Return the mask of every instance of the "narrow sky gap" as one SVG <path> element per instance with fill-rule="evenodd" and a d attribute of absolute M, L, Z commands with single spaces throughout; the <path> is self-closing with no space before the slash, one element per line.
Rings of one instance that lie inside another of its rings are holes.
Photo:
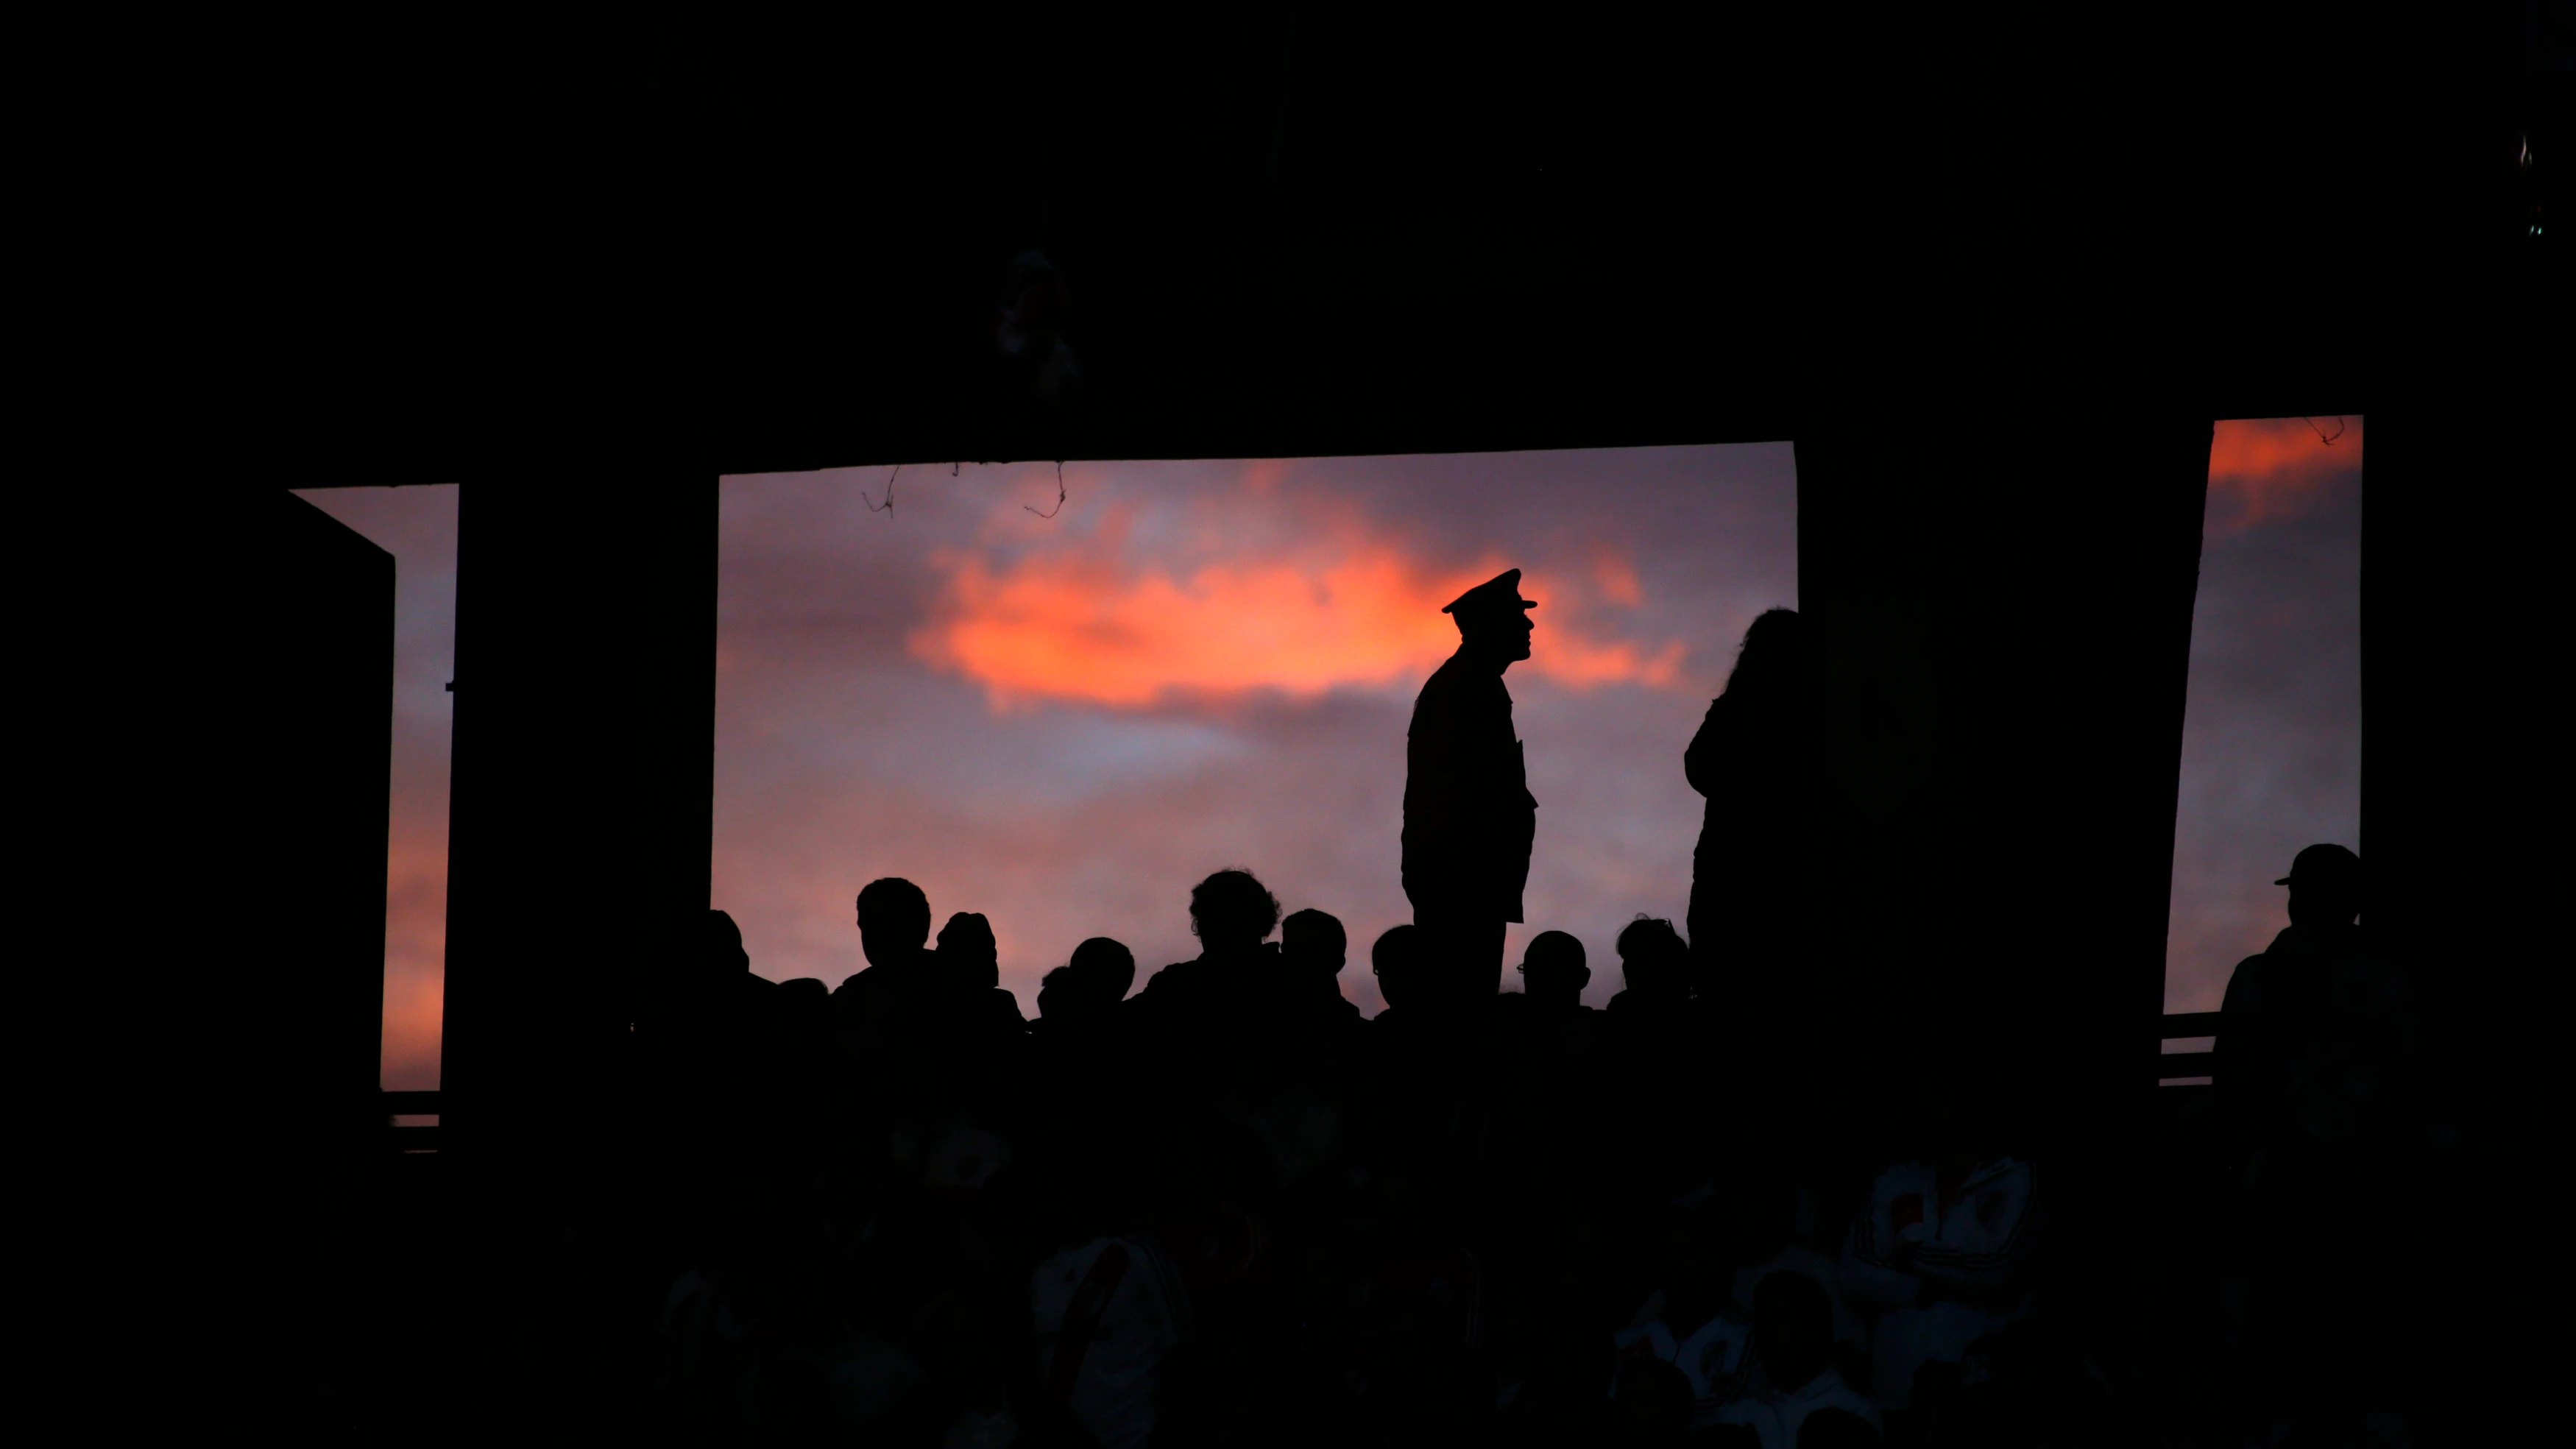
<path fill-rule="evenodd" d="M 2179 795 L 2165 999 L 2168 1012 L 2215 1010 L 2236 961 L 2263 949 L 2285 923 L 2286 889 L 2274 885 L 2303 846 L 2326 841 L 2359 848 L 2361 737 L 2359 632 L 2363 419 L 2295 418 L 2222 422 L 2216 427 L 2194 624 Z"/>
<path fill-rule="evenodd" d="M 451 714 L 455 632 L 458 487 L 440 486 L 304 490 L 299 495 L 395 555 L 396 623 L 382 1086 L 390 1091 L 437 1088 L 443 992 Z"/>

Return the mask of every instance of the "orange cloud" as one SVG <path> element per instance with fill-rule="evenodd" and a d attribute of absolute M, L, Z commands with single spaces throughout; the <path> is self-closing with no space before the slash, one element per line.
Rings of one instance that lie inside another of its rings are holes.
<path fill-rule="evenodd" d="M 1184 535 L 1193 562 L 1139 561 L 1129 546 L 1138 519 L 1117 513 L 1097 532 L 1003 563 L 971 550 L 942 553 L 933 562 L 948 574 L 931 621 L 908 641 L 917 658 L 982 683 L 996 710 L 1057 698 L 1135 710 L 1178 699 L 1236 697 L 1263 690 L 1307 699 L 1340 687 L 1381 687 L 1424 676 L 1456 647 L 1456 633 L 1440 606 L 1506 566 L 1490 556 L 1469 567 L 1443 567 L 1418 558 L 1343 504 L 1306 495 L 1283 527 L 1280 464 L 1248 467 L 1240 494 L 1207 508 Z M 1559 612 L 1542 608 L 1531 671 L 1572 689 L 1624 682 L 1670 688 L 1678 679 L 1684 646 L 1594 639 Z M 1634 569 L 1618 558 L 1603 576 L 1635 597 Z M 1525 595 L 1548 602 L 1535 578 L 1524 580 Z"/>
<path fill-rule="evenodd" d="M 1605 549 L 1596 556 L 1594 562 L 1594 583 L 1604 600 L 1620 606 L 1634 608 L 1642 603 L 1641 585 L 1633 564 L 1623 555 Z"/>
<path fill-rule="evenodd" d="M 397 809 L 389 852 L 386 963 L 382 1021 L 382 1083 L 391 1090 L 428 1089 L 439 1085 L 443 1023 L 444 923 L 447 861 L 444 820 L 420 818 L 420 812 Z"/>
<path fill-rule="evenodd" d="M 2215 427 L 2211 449 L 2209 523 L 2212 533 L 2229 534 L 2301 513 L 2339 477 L 2361 466 L 2363 422 L 2358 418 L 2330 419 L 2289 418 L 2221 421 Z"/>

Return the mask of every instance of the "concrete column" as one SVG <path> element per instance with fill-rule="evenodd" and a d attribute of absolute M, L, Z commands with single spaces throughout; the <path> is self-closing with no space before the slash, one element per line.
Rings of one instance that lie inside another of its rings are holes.
<path fill-rule="evenodd" d="M 1809 1086 L 1811 1144 L 1833 1166 L 1859 1173 L 1882 1161 L 1920 1075 L 1941 1058 L 2014 1060 L 2013 1104 L 2060 1162 L 2144 1139 L 2153 1084 L 2188 648 L 2212 418 L 2207 385 L 2224 259 L 2215 198 L 2193 165 L 2220 132 L 2191 89 L 2200 52 L 2187 25 L 2142 52 L 2114 17 L 2086 15 L 2064 29 L 2065 69 L 2032 74 L 2028 57 L 1952 29 L 1854 34 L 1843 89 L 1817 99 L 1800 186 L 1783 198 L 1794 247 L 1781 256 L 1797 382 L 1801 605 L 1809 621 L 1811 733 L 1806 954 L 1814 1038 Z"/>
<path fill-rule="evenodd" d="M 2058 1149 L 2142 1130 L 2159 1016 L 2190 623 L 2210 425 L 2171 407 L 2129 420 L 2116 450 L 2043 418 L 1871 409 L 1903 424 L 1867 435 L 1829 429 L 1799 439 L 1801 596 L 1809 627 L 1814 738 L 1807 860 L 1809 986 L 1817 1047 L 1810 1082 L 1813 1139 L 1830 1154 L 1879 1155 L 1923 1071 L 1942 1059 L 2010 1062 L 2029 1125 Z"/>
<path fill-rule="evenodd" d="M 636 978 L 708 907 L 712 780 L 717 480 L 685 469 L 557 467 L 471 475 L 462 488 L 443 1107 L 459 1163 L 499 1169 L 576 1166 L 576 1144 L 598 1144 L 612 1119 L 630 1109 L 622 1084 Z"/>

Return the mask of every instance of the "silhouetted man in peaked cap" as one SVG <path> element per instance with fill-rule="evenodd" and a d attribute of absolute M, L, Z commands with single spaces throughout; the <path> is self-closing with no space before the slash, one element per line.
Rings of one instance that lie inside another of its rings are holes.
<path fill-rule="evenodd" d="M 1429 997 L 1444 1014 L 1471 1010 L 1490 1001 L 1499 988 L 1505 925 L 1522 919 L 1522 899 L 1534 837 L 1536 802 L 1527 789 L 1523 758 L 1502 676 L 1512 663 L 1531 657 L 1531 602 L 1518 596 L 1519 569 L 1510 570 L 1468 591 L 1445 607 L 1463 635 L 1459 650 L 1434 673 L 1417 699 L 1409 733 L 1402 850 L 1403 883 L 1419 929 Z"/>

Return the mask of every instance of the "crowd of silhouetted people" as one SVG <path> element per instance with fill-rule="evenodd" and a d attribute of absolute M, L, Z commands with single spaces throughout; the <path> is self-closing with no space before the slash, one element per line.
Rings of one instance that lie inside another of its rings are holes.
<path fill-rule="evenodd" d="M 994 930 L 980 913 L 939 914 L 910 881 L 875 879 L 855 899 L 862 968 L 837 985 L 756 975 L 733 921 L 713 911 L 639 1001 L 623 1068 L 635 1132 L 564 1221 L 507 1201 L 452 1214 L 399 1358 L 388 1423 L 413 1442 L 1084 1449 L 1214 1446 L 2159 1446 L 2164 1449 L 2537 1442 L 2548 1356 L 2524 1328 L 2544 1305 L 2512 1256 L 2553 1257 L 2552 1222 L 2508 1221 L 2481 1243 L 2478 1214 L 2534 1199 L 2549 1036 L 2472 1030 L 2362 926 L 2361 861 L 2339 845 L 2301 851 L 2287 879 L 2289 927 L 2232 977 L 2206 1091 L 2169 1093 L 2156 1142 L 2038 1142 L 2008 1058 L 1965 1047 L 1930 1054 L 1885 1104 L 1883 1145 L 1837 1159 L 1812 1139 L 1807 1089 L 1841 1049 L 1799 973 L 1795 614 L 1765 613 L 1683 762 L 1708 807 L 1685 928 L 1640 916 L 1605 943 L 1540 929 L 1500 993 L 1486 956 L 1517 912 L 1530 809 L 1499 677 L 1530 637 L 1514 571 L 1460 600 L 1465 647 L 1416 712 L 1407 890 L 1471 904 L 1356 944 L 1324 910 L 1290 912 L 1248 871 L 1224 869 L 1173 895 L 1201 954 L 1147 973 L 1118 940 L 1083 940 L 1043 977 L 1032 1021 L 1000 982 Z M 1363 1020 L 1340 982 L 1371 971 L 1386 1008 Z M 1616 973 L 1606 1009 L 1584 1002 L 1596 970 Z M 1443 882 L 1453 856 L 1501 883 Z M 566 1152 L 602 1125 L 569 1123 Z"/>
<path fill-rule="evenodd" d="M 936 918 L 918 887 L 884 878 L 856 898 L 865 967 L 838 985 L 756 976 L 729 917 L 711 912 L 668 1001 L 634 1032 L 654 1157 L 615 1249 L 466 1234 L 406 1421 L 429 1438 L 484 1423 L 547 1442 L 697 1445 L 1144 1446 L 1336 1444 L 1653 1445 L 2429 1443 L 2425 1337 L 2475 1325 L 2372 1316 L 2404 1274 L 2457 1268 L 2421 1258 L 2406 1215 L 2429 1211 L 2402 1133 L 2451 1131 L 2405 1102 L 2405 988 L 2353 924 L 2358 861 L 2331 846 L 2301 854 L 2282 940 L 2238 970 L 2221 1039 L 2225 1169 L 2175 1206 L 2227 1227 L 2137 1243 L 2090 1282 L 2051 1272 L 2062 1207 L 2049 1165 L 2018 1152 L 1991 1075 L 1935 1071 L 1897 1111 L 1910 1144 L 1866 1183 L 1810 1180 L 1777 1055 L 1747 1048 L 1671 923 L 1639 918 L 1611 942 L 1620 989 L 1603 1010 L 1583 1004 L 1595 954 L 1561 930 L 1531 937 L 1513 990 L 1464 1015 L 1425 1004 L 1415 927 L 1387 930 L 1354 962 L 1340 921 L 1317 909 L 1288 914 L 1252 874 L 1220 870 L 1182 898 L 1202 954 L 1145 975 L 1118 941 L 1085 940 L 1044 977 L 1033 1022 L 999 984 L 993 930 L 974 912 Z M 1338 982 L 1369 969 L 1388 1005 L 1364 1021 Z"/>

